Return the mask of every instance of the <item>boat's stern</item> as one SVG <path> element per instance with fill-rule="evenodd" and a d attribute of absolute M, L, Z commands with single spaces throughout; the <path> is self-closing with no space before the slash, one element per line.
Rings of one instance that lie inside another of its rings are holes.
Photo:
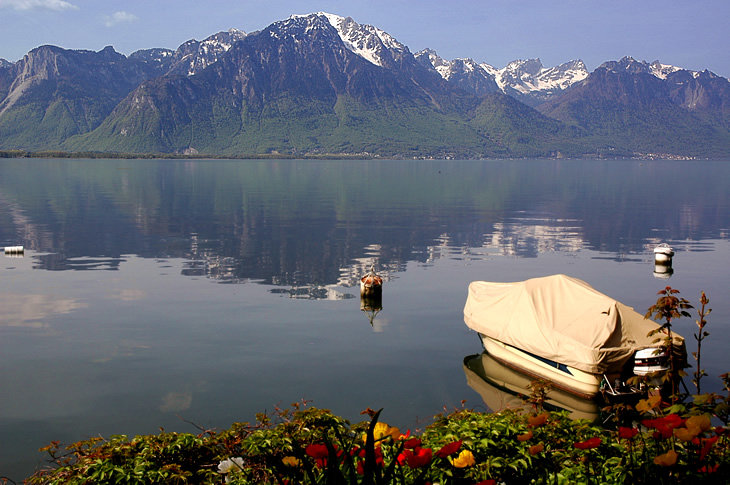
<path fill-rule="evenodd" d="M 634 358 L 634 368 L 633 370 L 635 375 L 643 376 L 658 372 L 666 371 L 670 369 L 669 362 L 669 355 L 666 348 L 653 347 L 637 351 Z"/>

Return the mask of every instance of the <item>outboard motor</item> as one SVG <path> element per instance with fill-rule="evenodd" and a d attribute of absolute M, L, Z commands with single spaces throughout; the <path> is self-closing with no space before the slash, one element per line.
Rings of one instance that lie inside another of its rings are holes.
<path fill-rule="evenodd" d="M 655 348 L 648 348 L 637 351 L 634 358 L 634 374 L 639 375 L 646 375 L 657 372 L 670 370 L 668 350 L 665 348 Z"/>

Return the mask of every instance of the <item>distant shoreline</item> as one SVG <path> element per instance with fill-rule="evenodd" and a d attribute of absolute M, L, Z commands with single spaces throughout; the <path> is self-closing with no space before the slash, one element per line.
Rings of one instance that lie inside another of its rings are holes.
<path fill-rule="evenodd" d="M 203 154 L 190 155 L 177 153 L 173 154 L 159 153 L 130 153 L 108 152 L 74 152 L 52 151 L 40 151 L 36 152 L 23 150 L 0 150 L 0 158 L 57 158 L 80 159 L 176 159 L 204 160 L 205 159 L 228 160 L 284 159 L 359 159 L 366 160 L 382 157 L 360 154 L 318 154 L 296 155 L 279 153 L 263 154 L 245 154 L 238 156 L 230 156 Z"/>
<path fill-rule="evenodd" d="M 177 160 L 280 160 L 284 159 L 291 160 L 412 160 L 495 160 L 516 159 L 576 160 L 587 159 L 616 160 L 634 159 L 639 160 L 711 160 L 707 158 L 670 154 L 642 153 L 619 155 L 608 157 L 604 154 L 587 154 L 577 157 L 548 156 L 536 157 L 499 157 L 471 158 L 420 156 L 405 157 L 396 155 L 384 156 L 369 154 L 354 154 L 350 153 L 330 154 L 313 154 L 297 155 L 281 153 L 257 154 L 244 154 L 237 156 L 203 154 L 157 153 L 130 153 L 86 151 L 82 152 L 8 150 L 7 150 L 0 150 L 0 158 L 67 159 L 122 159 Z"/>

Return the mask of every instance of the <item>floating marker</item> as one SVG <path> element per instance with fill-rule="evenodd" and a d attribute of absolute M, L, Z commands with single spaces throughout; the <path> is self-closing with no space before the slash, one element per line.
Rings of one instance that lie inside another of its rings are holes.
<path fill-rule="evenodd" d="M 671 265 L 674 254 L 673 249 L 669 245 L 665 243 L 661 243 L 654 248 L 655 263 L 658 264 Z"/>
<path fill-rule="evenodd" d="M 22 246 L 6 246 L 8 247 L 4 247 L 4 253 L 7 254 L 20 254 L 24 253 L 24 247 Z"/>

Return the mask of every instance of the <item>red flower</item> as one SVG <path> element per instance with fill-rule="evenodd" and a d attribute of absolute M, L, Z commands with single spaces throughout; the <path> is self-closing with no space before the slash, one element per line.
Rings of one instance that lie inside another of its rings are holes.
<path fill-rule="evenodd" d="M 403 445 L 405 449 L 414 449 L 419 447 L 422 445 L 422 441 L 418 438 L 413 438 L 405 441 Z"/>
<path fill-rule="evenodd" d="M 700 451 L 700 461 L 703 461 L 708 453 L 712 447 L 718 440 L 719 436 L 714 436 L 714 437 L 702 439 L 702 447 Z"/>
<path fill-rule="evenodd" d="M 598 447 L 601 443 L 601 439 L 598 437 L 594 437 L 582 442 L 578 442 L 574 443 L 574 447 L 582 450 L 589 449 L 593 449 Z"/>
<path fill-rule="evenodd" d="M 670 438 L 673 434 L 673 429 L 680 426 L 684 423 L 684 420 L 676 414 L 670 414 L 670 415 L 663 417 L 652 419 L 646 419 L 641 422 L 646 427 L 655 429 L 659 434 L 655 433 L 656 438 L 660 437 L 664 439 Z"/>
<path fill-rule="evenodd" d="M 458 451 L 462 444 L 461 440 L 447 444 L 435 453 L 440 458 L 444 458 Z"/>
<path fill-rule="evenodd" d="M 315 458 L 316 466 L 322 468 L 327 465 L 327 457 L 329 456 L 329 452 L 326 445 L 322 444 L 311 444 L 306 447 L 305 452 L 309 457 Z"/>
<path fill-rule="evenodd" d="M 631 439 L 637 435 L 639 431 L 635 428 L 629 427 L 619 427 L 618 432 L 620 440 L 621 439 Z"/>
<path fill-rule="evenodd" d="M 496 485 L 496 480 L 492 479 L 488 479 L 488 480 L 481 481 L 474 485 Z"/>
<path fill-rule="evenodd" d="M 705 465 L 697 470 L 701 473 L 706 473 L 708 474 L 715 473 L 719 467 L 719 464 L 715 464 L 714 466 L 709 466 Z"/>
<path fill-rule="evenodd" d="M 429 448 L 422 448 L 418 447 L 417 449 L 411 450 L 406 449 L 398 455 L 397 460 L 400 465 L 406 464 L 412 468 L 419 468 L 429 464 L 432 459 L 432 450 Z"/>
<path fill-rule="evenodd" d="M 329 452 L 326 445 L 322 444 L 311 444 L 306 447 L 305 451 L 307 455 L 311 457 L 316 459 L 325 458 L 329 455 Z"/>

